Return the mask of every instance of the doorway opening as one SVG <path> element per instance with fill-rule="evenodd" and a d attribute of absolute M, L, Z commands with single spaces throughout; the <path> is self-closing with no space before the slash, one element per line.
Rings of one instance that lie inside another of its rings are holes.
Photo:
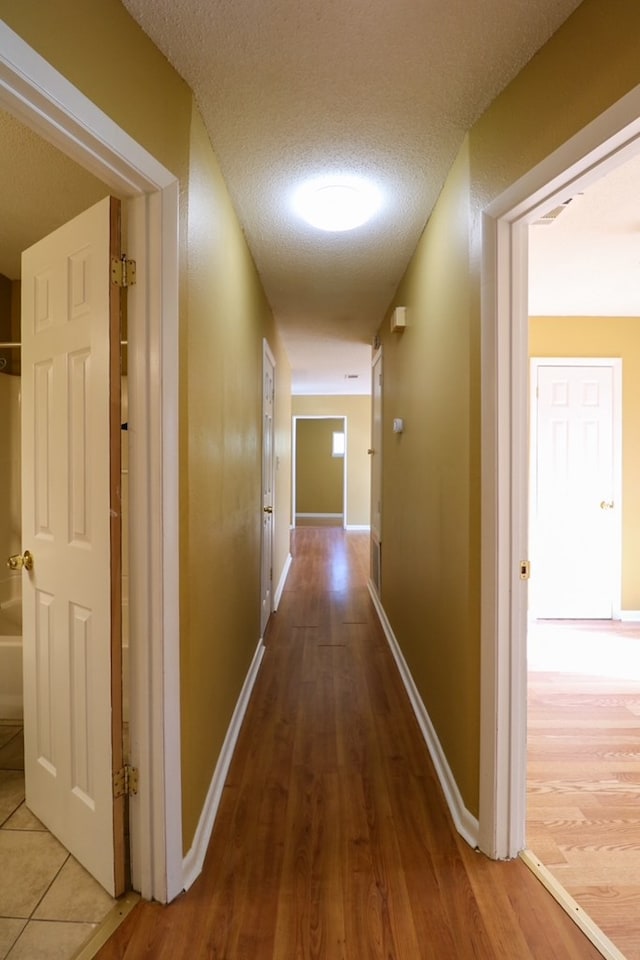
<path fill-rule="evenodd" d="M 346 526 L 347 480 L 347 416 L 293 416 L 293 460 L 292 509 L 294 526 Z"/>
<path fill-rule="evenodd" d="M 143 268 L 144 282 L 132 289 L 129 305 L 129 417 L 137 426 L 129 435 L 130 580 L 129 601 L 131 637 L 131 745 L 139 770 L 139 789 L 130 810 L 133 887 L 149 899 L 170 900 L 183 889 L 180 780 L 178 544 L 178 407 L 177 396 L 178 340 L 177 282 L 178 272 L 177 233 L 178 185 L 176 178 L 4 24 L 0 23 L 0 106 L 105 183 L 111 192 L 128 200 L 127 245 Z"/>
<path fill-rule="evenodd" d="M 631 93 L 519 181 L 486 211 L 483 313 L 484 358 L 483 417 L 483 522 L 485 533 L 483 539 L 482 698 L 480 846 L 493 857 L 514 857 L 526 847 L 527 773 L 527 563 L 529 558 L 528 511 L 528 414 L 529 314 L 527 272 L 529 227 L 548 211 L 558 207 L 640 152 L 640 87 Z M 573 915 L 573 903 L 561 886 L 549 881 L 550 889 Z M 584 913 L 574 915 L 592 939 L 602 936 Z"/>
<path fill-rule="evenodd" d="M 634 711 L 640 692 L 640 624 L 631 622 L 640 599 L 631 574 L 636 534 L 634 492 L 638 482 L 632 457 L 622 462 L 622 451 L 632 449 L 639 410 L 626 381 L 635 380 L 640 359 L 639 300 L 633 289 L 636 267 L 626 248 L 634 243 L 634 230 L 628 227 L 628 188 L 636 183 L 640 165 L 635 157 L 588 186 L 548 224 L 539 221 L 529 227 L 529 352 L 531 359 L 530 421 L 529 548 L 532 575 L 529 584 L 527 635 L 527 763 L 526 842 L 530 857 L 570 896 L 609 951 L 619 947 L 629 960 L 640 957 L 635 890 L 630 881 L 640 872 L 640 818 L 633 813 L 640 797 L 640 720 Z M 599 261 L 595 277 L 588 264 Z"/>

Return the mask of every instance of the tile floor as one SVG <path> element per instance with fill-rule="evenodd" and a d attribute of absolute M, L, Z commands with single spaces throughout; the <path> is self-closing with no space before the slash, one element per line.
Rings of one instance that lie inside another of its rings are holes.
<path fill-rule="evenodd" d="M 24 769 L 22 728 L 14 721 L 0 721 L 0 960 L 70 960 L 114 906 L 115 902 L 27 809 L 24 802 Z"/>

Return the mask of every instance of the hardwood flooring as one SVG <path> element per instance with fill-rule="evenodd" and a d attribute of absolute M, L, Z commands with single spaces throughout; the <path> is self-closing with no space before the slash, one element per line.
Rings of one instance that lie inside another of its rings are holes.
<path fill-rule="evenodd" d="M 292 547 L 294 559 L 281 603 L 268 628 L 266 650 L 229 772 L 202 875 L 188 891 L 169 906 L 141 902 L 98 954 L 99 960 L 455 960 L 594 960 L 601 956 L 521 861 L 493 862 L 468 847 L 453 828 L 431 761 L 367 592 L 369 536 L 336 529 L 296 529 Z"/>
<path fill-rule="evenodd" d="M 577 672 L 582 668 L 576 660 L 575 672 L 530 672 L 527 842 L 531 850 L 629 960 L 640 960 L 640 681 Z M 619 629 L 627 641 L 640 645 L 640 631 L 624 625 Z M 610 626 L 608 647 L 611 648 L 616 628 Z M 584 626 L 584 642 L 589 642 L 589 625 Z M 558 633 L 555 643 L 562 643 L 562 635 Z"/>

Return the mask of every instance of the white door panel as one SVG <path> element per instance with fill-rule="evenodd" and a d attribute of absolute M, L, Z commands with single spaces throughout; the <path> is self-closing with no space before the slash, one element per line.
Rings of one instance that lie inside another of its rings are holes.
<path fill-rule="evenodd" d="M 382 532 L 381 525 L 382 501 L 382 438 L 383 434 L 382 413 L 383 389 L 383 359 L 382 350 L 379 350 L 372 363 L 372 421 L 370 454 L 371 460 L 371 518 L 370 522 L 371 530 L 371 580 L 379 594 L 381 591 Z"/>
<path fill-rule="evenodd" d="M 110 226 L 113 202 L 109 197 L 23 253 L 22 324 L 23 547 L 34 555 L 34 570 L 23 575 L 24 639 L 25 761 L 26 804 L 110 893 L 120 885 L 114 859 L 114 804 L 112 796 L 111 528 L 113 507 L 110 474 L 110 326 Z"/>
<path fill-rule="evenodd" d="M 262 638 L 273 607 L 273 526 L 275 501 L 274 492 L 274 407 L 275 385 L 275 361 L 265 340 L 263 351 L 263 401 L 262 405 L 263 421 L 262 448 L 262 547 L 261 574 L 261 606 L 260 629 Z"/>
<path fill-rule="evenodd" d="M 531 503 L 531 544 L 532 564 L 530 606 L 532 615 L 543 618 L 612 618 L 614 603 L 616 560 L 616 526 L 619 508 L 615 491 L 614 446 L 613 367 L 605 365 L 578 365 L 565 366 L 537 361 L 534 392 Z"/>

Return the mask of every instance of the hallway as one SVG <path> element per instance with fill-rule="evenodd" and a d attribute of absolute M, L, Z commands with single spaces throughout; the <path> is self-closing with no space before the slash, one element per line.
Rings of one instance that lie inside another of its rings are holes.
<path fill-rule="evenodd" d="M 600 955 L 521 861 L 494 863 L 472 850 L 454 832 L 432 764 L 368 594 L 369 534 L 308 527 L 293 531 L 293 563 L 279 609 L 269 624 L 264 657 L 231 766 L 202 875 L 191 889 L 168 907 L 141 902 L 98 954 L 99 960 L 295 960 L 571 960 L 596 960 Z"/>

